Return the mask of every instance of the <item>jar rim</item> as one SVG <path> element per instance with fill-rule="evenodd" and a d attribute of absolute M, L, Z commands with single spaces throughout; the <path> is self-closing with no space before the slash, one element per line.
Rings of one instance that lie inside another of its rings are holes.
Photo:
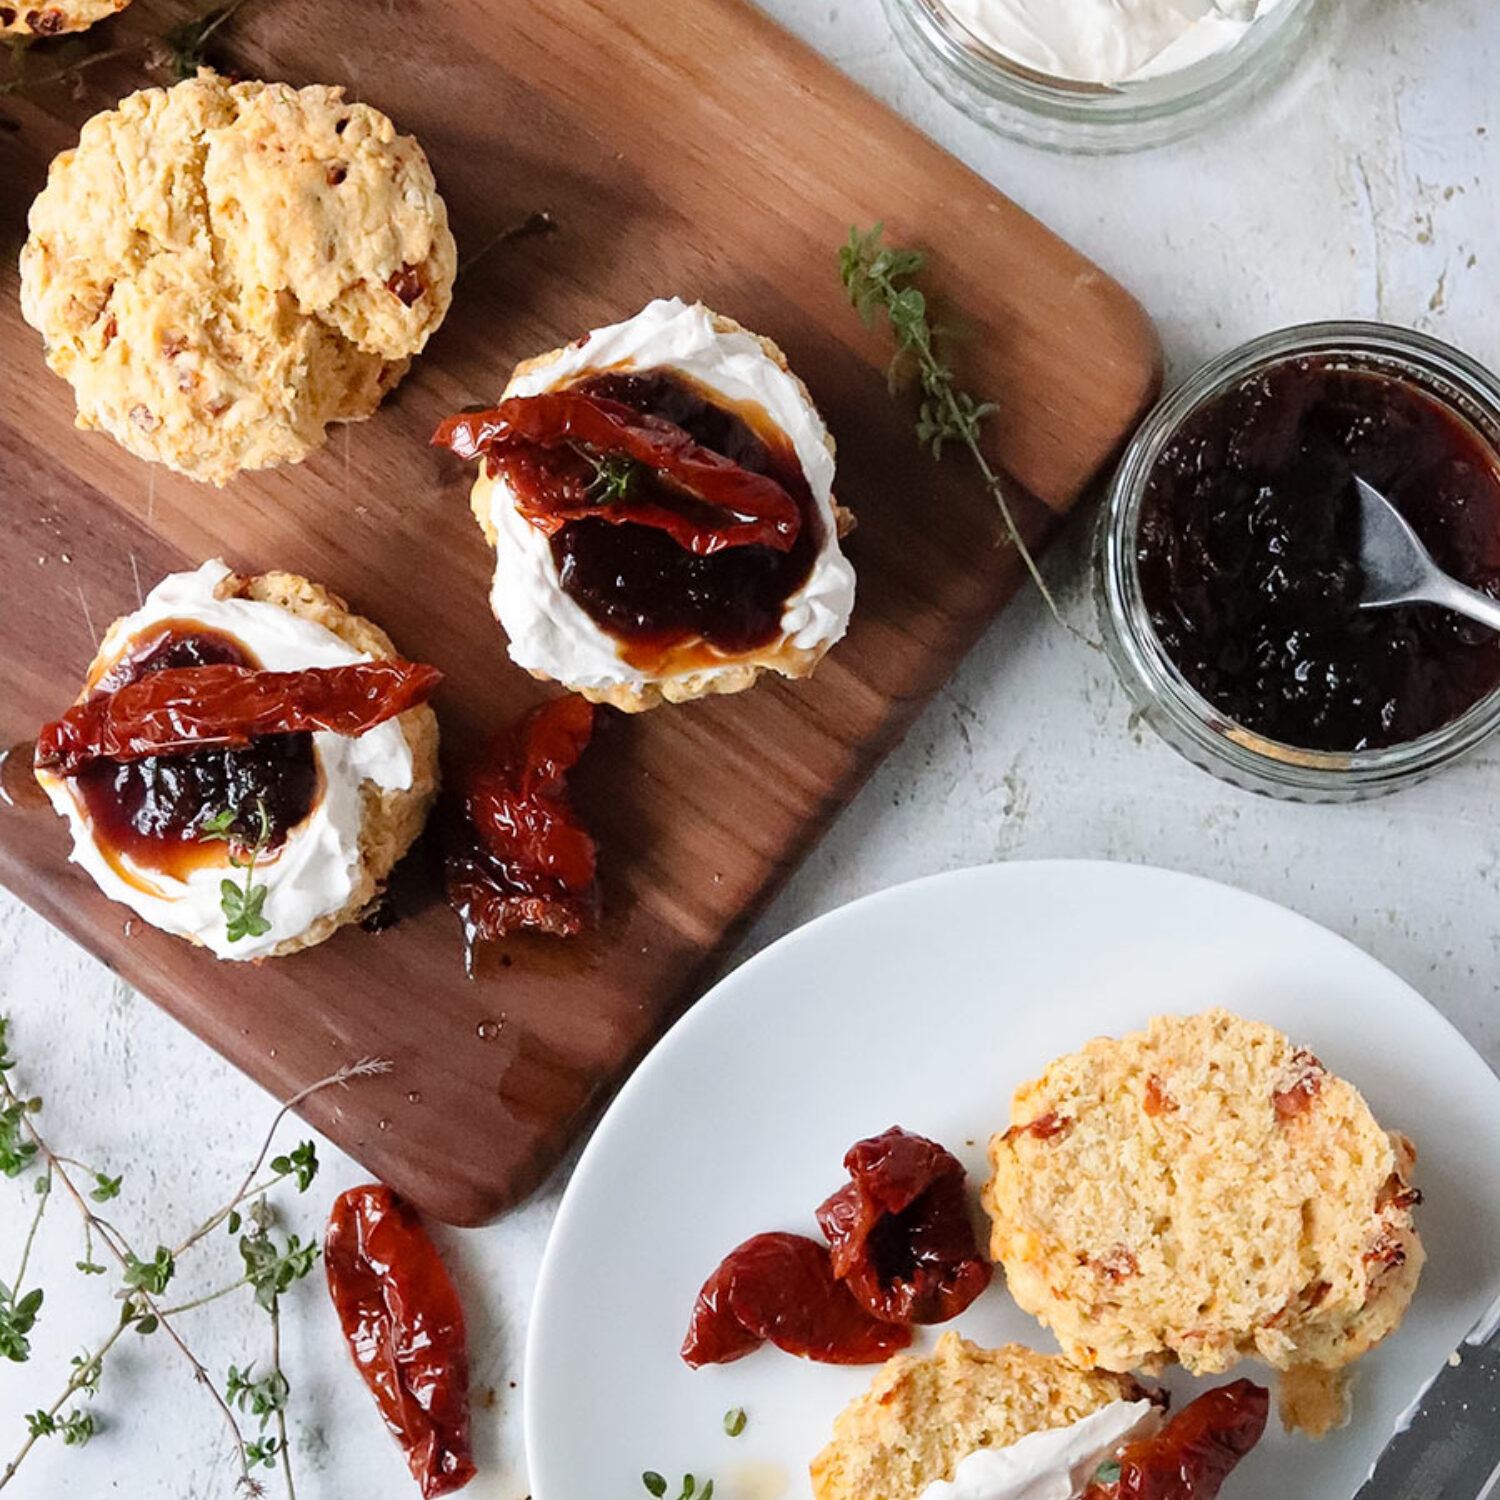
<path fill-rule="evenodd" d="M 929 83 L 967 114 L 1000 133 L 1047 148 L 1084 153 L 1107 153 L 1140 149 L 1181 139 L 1225 114 L 1259 90 L 1269 73 L 1287 58 L 1320 0 L 1285 0 L 1252 27 L 1237 44 L 1180 70 L 1117 85 L 1096 84 L 1038 72 L 990 48 L 953 15 L 943 0 L 884 0 L 887 16 L 900 44 Z"/>
<path fill-rule="evenodd" d="M 1272 740 L 1239 724 L 1198 693 L 1167 654 L 1145 608 L 1135 542 L 1147 485 L 1163 450 L 1192 415 L 1251 376 L 1301 358 L 1346 359 L 1350 368 L 1391 375 L 1412 383 L 1468 423 L 1500 461 L 1500 379 L 1467 354 L 1427 334 L 1379 322 L 1335 321 L 1299 325 L 1259 337 L 1203 365 L 1161 401 L 1146 418 L 1125 451 L 1110 485 L 1100 527 L 1097 582 L 1107 645 L 1124 685 L 1166 739 L 1197 764 L 1234 783 L 1284 796 L 1331 800 L 1374 795 L 1418 781 L 1466 754 L 1500 728 L 1500 686 L 1492 690 L 1451 721 L 1419 737 L 1383 748 L 1342 752 L 1314 751 Z"/>

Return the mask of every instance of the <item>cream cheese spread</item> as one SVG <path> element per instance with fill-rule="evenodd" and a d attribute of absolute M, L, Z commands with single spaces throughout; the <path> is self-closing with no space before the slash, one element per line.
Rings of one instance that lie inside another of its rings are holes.
<path fill-rule="evenodd" d="M 279 944 L 306 931 L 317 919 L 341 910 L 356 889 L 362 814 L 360 788 L 367 779 L 388 790 L 406 790 L 413 784 L 413 759 L 399 722 L 392 720 L 355 739 L 324 732 L 313 735 L 321 790 L 310 814 L 290 831 L 281 846 L 258 859 L 254 879 L 267 888 L 263 912 L 271 927 L 267 934 L 228 941 L 220 884 L 232 872 L 224 862 L 209 862 L 181 879 L 136 865 L 124 851 L 104 852 L 95 839 L 83 804 L 69 779 L 39 772 L 37 777 L 56 809 L 68 822 L 73 840 L 72 860 L 84 868 L 104 892 L 162 930 L 198 941 L 223 959 L 249 960 L 264 956 Z M 150 627 L 166 620 L 190 620 L 235 638 L 267 670 L 280 671 L 344 665 L 371 660 L 325 627 L 270 603 L 215 596 L 231 569 L 216 559 L 194 571 L 170 575 L 153 589 L 138 610 L 113 626 L 103 646 L 106 659 L 117 658 Z"/>
<path fill-rule="evenodd" d="M 1103 85 L 1127 83 L 1178 72 L 1234 47 L 1283 0 L 938 0 L 941 5 L 981 43 L 1017 63 L 1050 76 Z"/>
<path fill-rule="evenodd" d="M 825 650 L 844 635 L 854 602 L 854 573 L 839 547 L 832 504 L 834 462 L 826 444 L 826 428 L 796 379 L 779 367 L 749 333 L 718 331 L 707 308 L 675 299 L 654 301 L 629 320 L 596 330 L 540 367 L 516 375 L 504 393 L 506 397 L 532 396 L 568 385 L 590 371 L 674 369 L 733 402 L 758 404 L 792 443 L 823 521 L 824 544 L 806 581 L 785 601 L 780 642 L 754 654 L 766 660 L 779 648 Z M 549 538 L 522 517 L 502 477 L 491 482 L 490 518 L 496 534 L 496 562 L 491 599 L 493 611 L 509 636 L 511 657 L 519 666 L 579 688 L 642 687 L 654 680 L 622 658 L 619 643 L 562 589 Z M 734 667 L 728 661 L 724 668 L 696 667 L 691 675 L 709 680 Z"/>
<path fill-rule="evenodd" d="M 1123 1444 L 1154 1433 L 1160 1426 L 1160 1412 L 1151 1402 L 1145 1400 L 1133 1402 L 1116 1401 L 1069 1426 L 1033 1432 L 1004 1448 L 982 1448 L 968 1454 L 956 1465 L 953 1479 L 933 1482 L 923 1492 L 919 1500 L 1076 1500 L 1090 1485 L 1100 1464 Z"/>

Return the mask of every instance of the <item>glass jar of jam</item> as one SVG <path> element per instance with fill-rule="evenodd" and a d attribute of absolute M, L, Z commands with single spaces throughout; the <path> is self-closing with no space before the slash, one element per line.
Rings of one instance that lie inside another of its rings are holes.
<path fill-rule="evenodd" d="M 1361 611 L 1356 475 L 1376 485 L 1406 516 L 1440 564 L 1464 582 L 1500 597 L 1500 380 L 1459 351 L 1421 334 L 1376 323 L 1327 323 L 1294 328 L 1259 339 L 1203 368 L 1157 407 L 1131 442 L 1114 479 L 1099 533 L 1097 586 L 1105 640 L 1116 668 L 1147 722 L 1194 763 L 1245 789 L 1309 801 L 1344 801 L 1376 795 L 1422 779 L 1473 748 L 1500 725 L 1500 636 L 1432 605 Z"/>

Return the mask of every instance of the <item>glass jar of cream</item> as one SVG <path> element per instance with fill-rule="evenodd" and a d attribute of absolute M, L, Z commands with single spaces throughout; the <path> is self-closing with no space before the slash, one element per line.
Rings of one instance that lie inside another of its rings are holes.
<path fill-rule="evenodd" d="M 1291 59 L 1319 0 L 883 0 L 895 35 L 925 78 L 965 113 L 999 132 L 1034 144 L 1084 154 L 1138 149 L 1182 138 L 1248 100 Z"/>

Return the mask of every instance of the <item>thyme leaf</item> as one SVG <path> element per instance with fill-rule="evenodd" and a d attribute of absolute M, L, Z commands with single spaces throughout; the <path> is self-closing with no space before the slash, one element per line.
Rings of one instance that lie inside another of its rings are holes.
<path fill-rule="evenodd" d="M 264 883 L 255 884 L 254 877 L 257 862 L 269 845 L 272 836 L 269 815 L 263 796 L 256 799 L 252 834 L 247 836 L 243 825 L 248 821 L 239 809 L 222 809 L 199 825 L 198 838 L 205 842 L 223 841 L 229 845 L 228 860 L 231 867 L 244 871 L 242 881 L 226 877 L 220 882 L 221 909 L 226 920 L 226 937 L 231 944 L 249 937 L 260 937 L 271 931 L 271 922 L 263 915 L 268 889 Z"/>
<path fill-rule="evenodd" d="M 575 450 L 595 471 L 586 491 L 586 497 L 592 503 L 602 506 L 625 503 L 629 498 L 642 467 L 640 463 L 625 454 L 596 455 L 574 444 Z"/>

